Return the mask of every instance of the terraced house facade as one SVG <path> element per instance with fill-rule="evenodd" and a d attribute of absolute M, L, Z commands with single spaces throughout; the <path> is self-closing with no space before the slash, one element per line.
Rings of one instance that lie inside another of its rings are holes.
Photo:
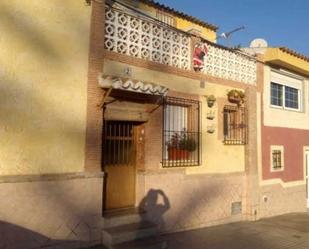
<path fill-rule="evenodd" d="M 274 50 L 267 48 L 262 54 L 223 47 L 215 42 L 217 27 L 151 0 L 129 1 L 122 0 L 62 1 L 55 0 L 48 3 L 31 2 L 22 5 L 17 1 L 1 3 L 1 27 L 6 33 L 0 44 L 4 49 L 0 82 L 2 88 L 0 102 L 1 125 L 0 178 L 0 226 L 4 232 L 0 244 L 14 249 L 26 244 L 31 248 L 61 246 L 65 248 L 103 243 L 108 246 L 126 239 L 150 235 L 152 231 L 171 232 L 243 220 L 251 220 L 292 211 L 303 211 L 306 207 L 305 161 L 308 165 L 306 137 L 306 123 L 308 99 L 308 59 L 283 49 Z M 295 116 L 295 124 L 291 125 L 284 114 L 288 112 Z M 10 237 L 13 229 L 23 235 L 19 241 Z M 287 134 L 296 141 L 292 147 L 283 134 Z M 293 196 L 288 205 L 282 205 L 292 192 Z M 40 23 L 31 22 L 32 14 L 40 19 Z M 118 236 L 123 231 L 124 237 Z"/>
<path fill-rule="evenodd" d="M 214 41 L 216 28 L 210 24 L 202 23 L 175 11 L 152 2 L 142 1 L 135 5 L 120 3 L 107 4 L 105 11 L 105 45 L 103 69 L 99 77 L 99 83 L 107 93 L 104 104 L 103 166 L 106 173 L 105 210 L 132 206 L 138 207 L 144 198 L 151 198 L 155 190 L 161 190 L 169 201 L 169 210 L 158 216 L 156 206 L 146 206 L 147 218 L 158 225 L 162 231 L 173 231 L 242 219 L 244 213 L 251 215 L 251 206 L 244 190 L 247 183 L 245 167 L 250 168 L 249 156 L 254 152 L 257 138 L 253 134 L 256 129 L 255 110 L 255 101 L 258 81 L 257 74 L 258 63 L 255 59 L 241 53 L 216 45 Z M 251 101 L 232 103 L 228 99 L 227 92 L 249 96 Z M 135 158 L 126 156 L 132 152 Z"/>

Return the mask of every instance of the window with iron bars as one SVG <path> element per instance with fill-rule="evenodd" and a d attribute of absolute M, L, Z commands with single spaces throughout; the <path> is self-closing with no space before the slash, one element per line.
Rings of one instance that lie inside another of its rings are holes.
<path fill-rule="evenodd" d="M 247 115 L 246 110 L 244 107 L 240 107 L 227 105 L 225 107 L 224 105 L 223 116 L 223 122 L 224 144 L 231 145 L 239 145 L 246 144 L 247 142 Z"/>
<path fill-rule="evenodd" d="M 279 145 L 272 145 L 271 148 L 271 171 L 283 171 L 284 169 L 284 147 Z"/>
<path fill-rule="evenodd" d="M 177 167 L 196 166 L 200 165 L 200 146 L 201 148 L 200 139 L 200 102 L 195 100 L 170 97 L 165 97 L 163 104 L 163 140 L 162 161 L 163 167 Z"/>

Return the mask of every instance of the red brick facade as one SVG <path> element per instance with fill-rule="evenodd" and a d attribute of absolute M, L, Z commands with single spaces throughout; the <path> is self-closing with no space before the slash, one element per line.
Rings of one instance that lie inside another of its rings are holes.
<path fill-rule="evenodd" d="M 100 106 L 104 91 L 98 86 L 98 75 L 103 71 L 104 53 L 104 31 L 105 9 L 105 1 L 92 1 L 91 30 L 90 37 L 89 60 L 88 78 L 87 99 L 87 113 L 86 140 L 85 171 L 101 171 L 102 130 L 103 112 Z"/>

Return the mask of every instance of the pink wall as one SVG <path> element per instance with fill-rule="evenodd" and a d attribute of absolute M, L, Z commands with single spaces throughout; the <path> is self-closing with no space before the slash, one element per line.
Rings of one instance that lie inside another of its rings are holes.
<path fill-rule="evenodd" d="M 302 180 L 304 171 L 303 170 L 304 165 L 303 158 L 303 146 L 309 146 L 309 130 L 293 129 L 288 128 L 270 127 L 262 126 L 262 167 L 263 171 L 262 175 L 264 180 L 275 178 L 281 178 L 285 182 L 293 181 Z M 284 171 L 276 172 L 271 172 L 270 151 L 270 145 L 280 145 L 284 146 Z"/>

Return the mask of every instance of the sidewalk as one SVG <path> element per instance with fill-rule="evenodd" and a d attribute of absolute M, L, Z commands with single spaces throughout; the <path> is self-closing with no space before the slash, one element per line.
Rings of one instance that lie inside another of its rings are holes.
<path fill-rule="evenodd" d="M 309 213 L 294 213 L 261 220 L 256 222 L 241 222 L 194 230 L 158 236 L 157 238 L 151 238 L 119 245 L 114 249 L 145 249 L 149 248 L 154 249 L 237 249 L 309 249 Z M 101 249 L 102 247 L 92 248 L 95 249 Z"/>

